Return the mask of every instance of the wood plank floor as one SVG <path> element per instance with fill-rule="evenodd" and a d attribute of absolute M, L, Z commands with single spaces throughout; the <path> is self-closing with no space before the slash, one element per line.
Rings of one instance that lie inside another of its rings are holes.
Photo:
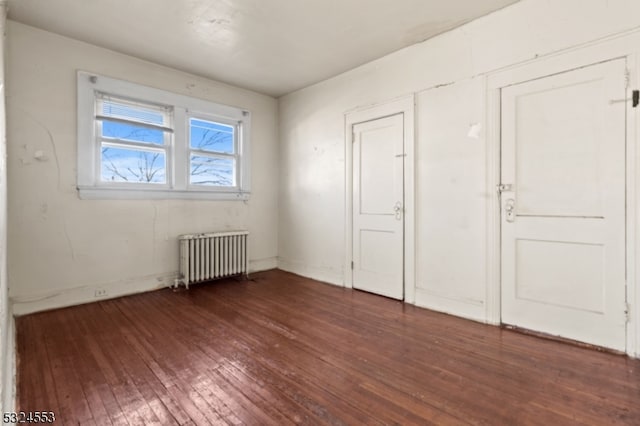
<path fill-rule="evenodd" d="M 19 409 L 26 411 L 55 411 L 59 424 L 137 425 L 150 424 L 218 424 L 281 425 L 294 423 L 343 425 L 372 424 L 490 424 L 495 425 L 640 424 L 640 361 L 526 335 L 433 312 L 361 292 L 326 285 L 280 271 L 255 274 L 249 282 L 230 280 L 201 285 L 182 292 L 165 290 L 17 318 L 19 362 L 18 373 Z"/>

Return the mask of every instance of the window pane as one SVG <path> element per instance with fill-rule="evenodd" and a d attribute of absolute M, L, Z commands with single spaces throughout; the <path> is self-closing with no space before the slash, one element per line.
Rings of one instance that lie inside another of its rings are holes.
<path fill-rule="evenodd" d="M 230 187 L 235 186 L 235 159 L 211 157 L 192 155 L 190 166 L 190 183 L 197 185 L 225 186 Z"/>
<path fill-rule="evenodd" d="M 104 137 L 141 142 L 163 145 L 164 143 L 164 132 L 161 130 L 148 128 L 125 123 L 121 123 L 104 120 L 102 122 L 102 136 Z"/>
<path fill-rule="evenodd" d="M 206 151 L 234 154 L 234 127 L 227 125 L 198 119 L 190 118 L 190 148 Z"/>
<path fill-rule="evenodd" d="M 122 182 L 149 183 L 162 184 L 166 183 L 166 162 L 165 153 L 156 151 L 146 150 L 130 149 L 103 145 L 101 153 L 101 180 L 104 182 Z"/>
<path fill-rule="evenodd" d="M 164 116 L 161 111 L 154 110 L 154 109 L 137 104 L 111 100 L 104 100 L 102 103 L 102 115 L 120 118 L 152 124 L 161 125 L 165 124 Z"/>

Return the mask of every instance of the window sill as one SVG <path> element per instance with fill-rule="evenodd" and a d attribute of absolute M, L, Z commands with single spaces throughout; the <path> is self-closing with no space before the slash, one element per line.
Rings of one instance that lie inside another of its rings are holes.
<path fill-rule="evenodd" d="M 238 192 L 183 190 L 176 190 L 162 189 L 158 190 L 130 189 L 99 187 L 78 187 L 78 191 L 80 199 L 87 200 L 103 200 L 107 199 L 138 200 L 177 199 L 211 200 L 230 201 L 244 201 L 248 200 L 250 196 L 250 192 Z"/>

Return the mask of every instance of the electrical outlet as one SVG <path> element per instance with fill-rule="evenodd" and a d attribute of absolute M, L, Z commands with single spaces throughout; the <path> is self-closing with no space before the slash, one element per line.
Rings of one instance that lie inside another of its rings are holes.
<path fill-rule="evenodd" d="M 109 294 L 108 293 L 107 289 L 101 288 L 97 288 L 95 291 L 94 295 L 96 298 L 101 297 L 105 297 Z"/>

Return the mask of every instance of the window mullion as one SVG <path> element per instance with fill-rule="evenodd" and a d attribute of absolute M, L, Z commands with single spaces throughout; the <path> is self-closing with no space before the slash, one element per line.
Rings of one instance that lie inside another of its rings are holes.
<path fill-rule="evenodd" d="M 172 129 L 171 133 L 165 132 L 163 135 L 164 146 L 166 154 L 165 153 L 166 162 L 165 167 L 166 165 L 166 182 L 171 189 L 175 188 L 175 177 L 174 156 L 175 152 L 174 145 L 174 141 L 175 137 L 174 128 L 175 119 L 173 114 L 165 114 L 165 122 L 169 123 L 169 124 Z"/>
<path fill-rule="evenodd" d="M 188 186 L 189 176 L 189 158 L 190 160 L 187 119 L 187 113 L 185 109 L 176 107 L 174 110 L 174 133 L 172 150 L 173 152 L 172 167 L 174 179 L 174 188 L 182 190 L 186 190 Z"/>

